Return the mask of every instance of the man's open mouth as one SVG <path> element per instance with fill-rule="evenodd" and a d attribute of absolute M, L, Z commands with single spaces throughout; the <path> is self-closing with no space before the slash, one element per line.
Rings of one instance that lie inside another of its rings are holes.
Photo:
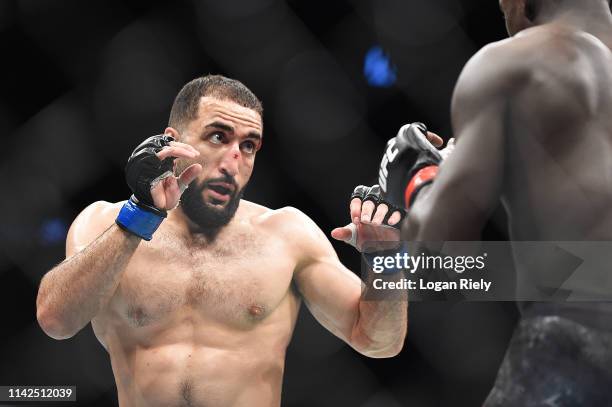
<path fill-rule="evenodd" d="M 230 199 L 235 189 L 231 185 L 224 183 L 213 183 L 215 184 L 210 184 L 206 187 L 209 189 L 211 197 L 215 200 L 219 201 L 224 202 Z"/>

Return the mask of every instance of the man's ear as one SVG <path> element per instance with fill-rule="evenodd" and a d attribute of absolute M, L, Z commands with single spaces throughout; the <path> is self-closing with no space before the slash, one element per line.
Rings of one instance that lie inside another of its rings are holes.
<path fill-rule="evenodd" d="M 531 22 L 533 23 L 536 17 L 537 12 L 535 2 L 534 0 L 524 0 L 523 4 L 524 12 L 525 17 Z"/>
<path fill-rule="evenodd" d="M 177 141 L 181 141 L 181 136 L 179 132 L 175 128 L 171 127 L 167 127 L 164 131 L 164 134 L 172 136 Z"/>

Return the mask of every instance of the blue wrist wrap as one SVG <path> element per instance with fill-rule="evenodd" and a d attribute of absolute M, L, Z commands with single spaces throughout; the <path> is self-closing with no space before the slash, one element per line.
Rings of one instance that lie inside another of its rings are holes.
<path fill-rule="evenodd" d="M 123 229 L 145 240 L 150 241 L 154 232 L 155 232 L 166 216 L 164 211 L 154 209 L 154 208 L 149 209 L 140 205 L 131 197 L 122 207 L 116 219 L 116 223 Z"/>

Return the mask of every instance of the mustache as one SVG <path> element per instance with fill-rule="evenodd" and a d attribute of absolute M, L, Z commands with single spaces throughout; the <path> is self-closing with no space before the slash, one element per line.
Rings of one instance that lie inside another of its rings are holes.
<path fill-rule="evenodd" d="M 211 187 L 211 184 L 218 183 L 226 183 L 232 186 L 232 195 L 238 191 L 238 185 L 234 177 L 226 173 L 224 176 L 216 178 L 209 179 L 204 181 L 199 185 L 197 187 L 198 191 L 202 191 L 207 188 Z"/>

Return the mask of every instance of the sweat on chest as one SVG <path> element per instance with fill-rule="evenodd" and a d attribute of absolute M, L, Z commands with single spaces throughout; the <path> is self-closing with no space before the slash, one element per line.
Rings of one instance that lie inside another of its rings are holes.
<path fill-rule="evenodd" d="M 214 319 L 226 323 L 249 324 L 265 319 L 279 304 L 290 289 L 294 263 L 289 256 L 283 256 L 283 245 L 258 242 L 251 245 L 220 245 L 197 250 L 177 247 L 171 248 L 154 244 L 144 245 L 138 249 L 123 277 L 117 292 L 117 302 L 121 304 L 120 312 L 129 324 L 136 327 L 148 325 L 170 319 L 174 316 L 186 312 L 192 312 L 206 319 Z"/>

